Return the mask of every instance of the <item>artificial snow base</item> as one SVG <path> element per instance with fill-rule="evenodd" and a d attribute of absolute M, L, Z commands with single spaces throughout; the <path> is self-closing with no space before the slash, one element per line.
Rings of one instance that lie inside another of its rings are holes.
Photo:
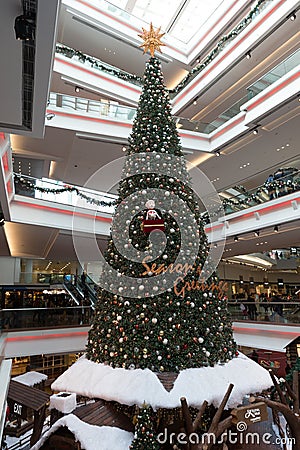
<path fill-rule="evenodd" d="M 128 449 L 133 439 L 133 434 L 115 427 L 101 426 L 101 427 L 85 423 L 73 414 L 66 415 L 57 421 L 55 423 L 30 450 L 37 450 L 44 444 L 48 437 L 61 427 L 67 427 L 71 431 L 75 438 L 80 444 L 82 449 L 89 450 L 124 450 Z"/>
<path fill-rule="evenodd" d="M 48 376 L 44 374 L 37 372 L 34 371 L 30 371 L 20 375 L 12 378 L 13 380 L 28 386 L 34 386 L 48 379 Z"/>
<path fill-rule="evenodd" d="M 221 402 L 230 383 L 234 384 L 234 388 L 227 405 L 228 408 L 233 408 L 242 403 L 244 396 L 248 394 L 261 392 L 265 389 L 270 388 L 273 384 L 268 371 L 244 355 L 240 354 L 235 358 L 223 365 L 216 365 L 212 367 L 193 368 L 184 370 L 179 373 L 173 388 L 169 393 L 164 387 L 154 372 L 148 369 L 137 369 L 131 370 L 119 368 L 113 368 L 107 365 L 93 362 L 83 356 L 56 380 L 51 386 L 54 391 L 64 391 L 73 392 L 89 398 L 99 398 L 109 401 L 116 401 L 121 404 L 141 406 L 145 402 L 155 410 L 160 408 L 171 409 L 181 406 L 180 401 L 181 397 L 186 397 L 189 406 L 200 408 L 204 400 L 217 407 Z"/>
<path fill-rule="evenodd" d="M 76 397 L 76 393 L 72 393 L 60 392 L 59 394 L 55 394 L 50 397 L 50 402 L 49 409 L 55 409 L 65 414 L 70 413 L 76 408 L 77 404 Z"/>

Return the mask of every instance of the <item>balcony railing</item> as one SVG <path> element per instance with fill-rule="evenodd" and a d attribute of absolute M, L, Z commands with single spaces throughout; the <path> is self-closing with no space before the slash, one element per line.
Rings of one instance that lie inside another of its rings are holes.
<path fill-rule="evenodd" d="M 220 114 L 212 122 L 208 123 L 186 119 L 175 115 L 174 118 L 178 126 L 186 130 L 207 134 L 212 132 L 234 117 L 241 112 L 241 106 L 281 78 L 300 64 L 300 48 L 279 64 L 264 75 L 257 81 L 247 88 L 244 96 Z M 98 101 L 51 92 L 48 103 L 52 106 L 59 107 L 114 119 L 125 121 L 133 121 L 136 113 L 136 109 L 132 107 L 128 107 L 122 106 L 112 101 Z"/>
<path fill-rule="evenodd" d="M 247 92 L 250 100 L 252 98 L 274 83 L 296 67 L 300 64 L 300 49 L 299 49 L 289 56 L 283 61 L 273 68 L 254 83 L 247 88 Z"/>
<path fill-rule="evenodd" d="M 89 306 L 80 306 L 76 307 L 36 308 L 24 308 L 4 309 L 0 310 L 0 329 L 2 332 L 14 330 L 42 328 L 51 328 L 69 326 L 86 326 L 90 324 L 93 316 L 93 309 Z M 240 302 L 229 302 L 228 305 L 230 314 L 233 321 L 252 321 L 281 324 L 300 324 L 300 302 L 275 302 L 259 304 L 252 302 L 245 303 Z M 242 309 L 240 305 L 244 305 L 246 310 Z"/>
<path fill-rule="evenodd" d="M 229 311 L 233 321 L 252 321 L 282 324 L 300 324 L 300 300 L 293 302 L 288 302 L 284 301 L 280 302 L 269 302 L 261 303 L 237 301 L 235 302 L 228 302 Z"/>
<path fill-rule="evenodd" d="M 110 214 L 114 212 L 114 203 L 118 196 L 98 192 L 52 180 L 46 179 L 38 179 L 20 174 L 15 174 L 14 177 L 16 194 L 66 205 L 81 207 L 95 210 L 96 206 L 98 211 Z M 222 202 L 225 214 L 229 214 L 246 209 L 252 206 L 258 205 L 266 202 L 300 190 L 300 171 L 294 168 L 283 169 L 282 174 L 276 178 L 276 172 L 273 181 L 268 181 L 254 189 L 247 191 L 243 186 L 233 187 L 237 190 L 240 190 L 240 194 L 223 199 Z M 208 213 L 203 211 L 202 216 L 203 220 L 208 220 Z"/>
<path fill-rule="evenodd" d="M 14 176 L 15 190 L 15 194 L 21 195 L 47 201 L 94 210 L 110 214 L 114 211 L 114 207 L 109 205 L 115 201 L 117 197 L 116 195 L 104 193 L 78 186 L 67 184 L 62 182 L 44 178 L 40 179 L 20 174 L 15 173 Z"/>
<path fill-rule="evenodd" d="M 138 86 L 142 86 L 142 78 L 138 76 L 129 73 L 107 63 L 106 63 L 99 59 L 83 53 L 70 47 L 60 44 L 56 44 L 56 53 L 64 55 L 64 56 L 84 64 L 91 68 L 105 72 L 112 76 L 115 76 L 126 81 Z"/>
<path fill-rule="evenodd" d="M 248 191 L 242 187 L 237 187 L 235 188 L 241 190 L 241 193 L 237 195 L 223 200 L 223 206 L 226 214 L 228 214 L 261 204 L 273 199 L 281 197 L 300 190 L 300 171 L 295 168 L 289 168 L 287 169 L 282 169 L 282 172 L 279 171 L 275 172 L 273 181 L 267 181 L 262 185 L 258 186 L 258 187 Z M 275 176 L 277 172 L 278 177 Z"/>
<path fill-rule="evenodd" d="M 120 105 L 112 101 L 106 101 L 108 102 L 92 100 L 63 94 L 61 94 L 51 92 L 49 99 L 49 105 L 59 108 L 67 109 L 73 111 L 78 111 L 78 112 L 96 115 L 102 117 L 124 121 L 132 121 L 136 113 L 136 109 L 132 107 L 128 107 Z"/>
<path fill-rule="evenodd" d="M 0 310 L 0 329 L 3 332 L 7 330 L 43 328 L 51 328 L 56 327 L 89 325 L 93 314 L 93 309 L 89 306 L 78 306 L 74 307 L 64 307 L 46 308 L 42 307 L 32 308 L 24 308 L 4 309 Z"/>

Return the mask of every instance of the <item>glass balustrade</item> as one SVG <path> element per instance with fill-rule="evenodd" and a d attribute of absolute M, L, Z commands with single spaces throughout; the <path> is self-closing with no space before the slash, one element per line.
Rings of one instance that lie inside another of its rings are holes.
<path fill-rule="evenodd" d="M 93 314 L 93 309 L 89 306 L 78 306 L 74 307 L 64 307 L 46 308 L 42 307 L 32 308 L 20 308 L 0 309 L 0 330 L 5 331 L 9 331 L 17 329 L 48 328 L 59 327 L 89 325 Z"/>
<path fill-rule="evenodd" d="M 24 329 L 46 328 L 50 328 L 72 326 L 88 326 L 91 322 L 93 311 L 92 307 L 88 306 L 78 306 L 75 307 L 37 308 L 13 308 L 0 310 L 0 328 L 1 332 Z M 237 301 L 238 302 L 228 302 L 229 311 L 233 321 L 253 321 L 280 324 L 300 324 L 300 301 L 290 302 L 272 302 L 267 304 Z M 246 310 L 241 308 L 241 304 L 245 305 Z"/>
<path fill-rule="evenodd" d="M 125 121 L 132 121 L 136 113 L 136 109 L 134 108 L 122 106 L 112 101 L 99 101 L 93 100 L 67 95 L 55 93 L 51 92 L 49 98 L 49 105 L 54 107 L 96 115 L 103 117 Z"/>
<path fill-rule="evenodd" d="M 14 174 L 15 194 L 27 196 L 38 199 L 67 205 L 89 209 L 95 211 L 95 210 L 110 214 L 114 212 L 114 207 L 101 205 L 101 202 L 109 203 L 114 202 L 117 196 L 100 192 L 93 190 L 64 183 L 60 181 L 51 180 L 45 178 L 41 179 L 19 174 Z"/>
<path fill-rule="evenodd" d="M 281 302 L 270 302 L 264 303 L 244 302 L 242 300 L 234 302 L 228 302 L 229 311 L 233 321 L 248 321 L 267 322 L 279 324 L 300 324 L 300 304 L 299 300 L 292 302 L 283 301 Z"/>
<path fill-rule="evenodd" d="M 248 98 L 250 99 L 252 98 L 274 83 L 296 67 L 300 64 L 300 48 L 296 51 L 287 58 L 271 70 L 250 86 L 247 88 Z"/>

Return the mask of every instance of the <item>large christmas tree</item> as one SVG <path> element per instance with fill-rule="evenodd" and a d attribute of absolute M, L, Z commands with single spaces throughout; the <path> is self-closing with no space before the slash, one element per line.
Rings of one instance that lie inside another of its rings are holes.
<path fill-rule="evenodd" d="M 163 448 L 170 449 L 169 438 L 184 428 L 187 436 L 209 430 L 217 437 L 232 424 L 229 416 L 219 423 L 225 406 L 232 407 L 241 403 L 245 394 L 259 392 L 272 384 L 267 371 L 243 355 L 237 353 L 221 283 L 216 276 L 199 210 L 200 196 L 196 196 L 193 190 L 182 151 L 158 59 L 154 57 L 154 50 L 159 48 L 160 36 L 151 26 L 149 34 L 144 30 L 145 47 L 150 48 L 151 57 L 146 66 L 143 91 L 141 95 L 124 165 L 116 211 L 113 218 L 112 233 L 105 256 L 99 299 L 88 337 L 87 352 L 52 384 L 52 390 L 72 392 L 91 398 L 99 398 L 109 403 L 110 411 L 121 409 L 134 421 L 137 408 L 141 408 L 131 448 L 155 449 L 157 436 Z M 98 448 L 106 449 L 108 445 L 104 444 Z M 216 414 L 213 406 L 218 408 Z"/>
<path fill-rule="evenodd" d="M 102 272 L 102 287 L 93 322 L 89 334 L 87 349 L 87 358 L 95 362 L 128 369 L 148 368 L 156 372 L 168 371 L 175 372 L 188 368 L 211 366 L 231 360 L 236 355 L 236 346 L 232 336 L 232 329 L 223 292 L 215 273 L 210 274 L 206 261 L 208 254 L 208 245 L 199 210 L 198 199 L 193 191 L 174 120 L 171 114 L 170 100 L 165 86 L 159 60 L 152 56 L 146 65 L 143 88 L 133 126 L 119 190 L 118 203 L 112 225 L 112 234 L 105 257 L 107 263 Z"/>

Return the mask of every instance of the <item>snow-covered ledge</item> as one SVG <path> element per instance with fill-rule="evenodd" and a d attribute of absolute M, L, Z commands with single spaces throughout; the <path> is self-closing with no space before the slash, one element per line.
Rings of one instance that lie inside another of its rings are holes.
<path fill-rule="evenodd" d="M 200 407 L 205 400 L 217 407 L 220 403 L 230 383 L 235 385 L 227 406 L 229 408 L 235 407 L 242 402 L 244 396 L 251 393 L 257 393 L 272 386 L 273 384 L 268 371 L 244 355 L 240 354 L 236 358 L 223 365 L 217 365 L 213 367 L 193 368 L 184 370 L 180 372 L 171 391 L 166 391 L 155 373 L 148 369 L 137 369 L 131 370 L 119 368 L 113 368 L 107 365 L 95 363 L 87 359 L 83 356 L 56 380 L 51 386 L 54 391 L 60 391 L 64 390 L 91 398 L 99 398 L 110 401 L 116 401 L 122 404 L 131 405 L 135 404 L 141 405 L 145 402 L 151 405 L 154 409 L 163 408 L 171 409 L 180 406 L 180 397 L 186 397 L 189 406 Z"/>
<path fill-rule="evenodd" d="M 115 427 L 105 426 L 100 427 L 98 426 L 88 424 L 82 421 L 77 417 L 72 414 L 70 414 L 56 421 L 55 423 L 30 450 L 38 450 L 55 431 L 61 427 L 67 427 L 73 434 L 75 438 L 80 444 L 82 449 L 89 450 L 103 450 L 107 449 L 120 450 L 128 450 L 133 438 L 133 434 Z"/>

